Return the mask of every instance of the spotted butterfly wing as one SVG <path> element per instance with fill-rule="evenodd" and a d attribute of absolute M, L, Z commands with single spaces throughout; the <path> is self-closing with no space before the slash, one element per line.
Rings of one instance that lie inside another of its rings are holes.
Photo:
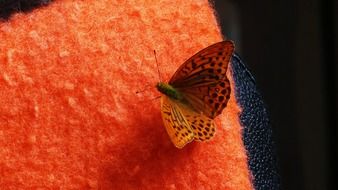
<path fill-rule="evenodd" d="M 178 103 L 166 96 L 162 96 L 161 99 L 161 109 L 164 125 L 170 138 L 173 143 L 177 148 L 181 148 L 183 147 L 194 139 L 194 133 L 189 123 L 186 118 L 183 114 L 181 110 L 182 110 L 178 105 Z"/>
<path fill-rule="evenodd" d="M 185 104 L 179 103 L 179 107 L 181 108 L 182 112 L 189 124 L 194 134 L 194 140 L 201 141 L 205 141 L 210 139 L 214 136 L 216 128 L 213 119 L 210 118 L 205 115 L 196 112 L 192 109 L 188 107 Z"/>
<path fill-rule="evenodd" d="M 234 50 L 234 45 L 232 41 L 222 41 L 206 48 L 197 53 L 181 65 L 168 83 L 180 92 L 181 92 L 187 102 L 197 113 L 201 113 L 210 118 L 214 118 L 221 113 L 224 108 L 225 108 L 230 97 L 230 83 L 226 75 L 227 68 Z"/>

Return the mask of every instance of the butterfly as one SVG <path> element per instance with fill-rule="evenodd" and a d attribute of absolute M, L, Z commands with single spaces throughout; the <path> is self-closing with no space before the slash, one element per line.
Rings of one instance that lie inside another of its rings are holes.
<path fill-rule="evenodd" d="M 182 148 L 188 143 L 194 140 L 199 141 L 205 141 L 211 139 L 215 133 L 215 127 L 214 118 L 219 115 L 226 106 L 229 99 L 231 90 L 229 81 L 226 74 L 229 63 L 234 51 L 234 43 L 228 40 L 216 43 L 205 48 L 194 55 L 180 66 L 168 83 L 162 82 L 158 82 L 156 85 L 157 90 L 163 94 L 161 97 L 161 110 L 163 122 L 167 132 L 173 144 L 178 148 Z"/>

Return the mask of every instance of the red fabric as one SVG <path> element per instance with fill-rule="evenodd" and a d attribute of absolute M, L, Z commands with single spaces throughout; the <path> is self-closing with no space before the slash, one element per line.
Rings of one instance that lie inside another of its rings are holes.
<path fill-rule="evenodd" d="M 222 39 L 213 11 L 207 1 L 127 1 L 75 1 L 61 0 L 27 14 L 16 14 L 9 22 L 0 22 L 0 189 L 32 189 L 36 188 L 67 189 L 252 189 L 245 151 L 241 138 L 241 129 L 238 118 L 239 110 L 233 92 L 228 106 L 216 121 L 218 125 L 216 135 L 210 142 L 201 143 L 192 142 L 180 151 L 172 145 L 161 120 L 159 99 L 152 99 L 160 95 L 152 85 L 159 81 L 153 52 L 154 48 L 157 53 L 159 68 L 166 81 L 184 61 L 199 50 Z M 136 90 L 148 88 L 144 93 L 135 94 Z"/>

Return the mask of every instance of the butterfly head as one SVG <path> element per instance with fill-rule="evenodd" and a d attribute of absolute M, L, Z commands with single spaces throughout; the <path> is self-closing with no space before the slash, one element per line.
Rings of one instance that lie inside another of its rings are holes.
<path fill-rule="evenodd" d="M 160 82 L 156 84 L 156 87 L 158 91 L 167 96 L 173 99 L 180 100 L 184 99 L 183 98 L 180 92 L 176 91 L 178 90 L 176 89 L 169 84 L 162 82 Z"/>

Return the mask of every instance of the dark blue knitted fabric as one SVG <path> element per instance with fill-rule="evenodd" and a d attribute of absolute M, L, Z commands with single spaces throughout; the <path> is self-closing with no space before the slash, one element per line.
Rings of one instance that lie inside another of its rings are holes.
<path fill-rule="evenodd" d="M 239 104 L 242 108 L 242 112 L 240 115 L 240 119 L 243 129 L 243 140 L 247 151 L 249 167 L 252 173 L 254 186 L 256 190 L 270 190 L 279 189 L 280 186 L 279 177 L 277 173 L 277 168 L 271 127 L 269 123 L 268 113 L 264 104 L 261 96 L 257 90 L 254 78 L 243 63 L 238 54 L 234 54 L 232 58 L 232 72 L 235 83 L 235 95 Z"/>

